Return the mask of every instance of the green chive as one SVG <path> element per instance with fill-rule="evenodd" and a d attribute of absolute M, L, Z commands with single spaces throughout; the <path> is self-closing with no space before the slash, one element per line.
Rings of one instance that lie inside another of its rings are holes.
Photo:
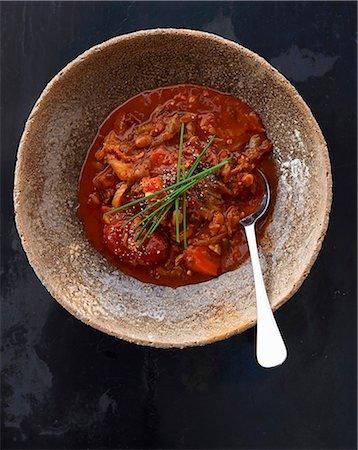
<path fill-rule="evenodd" d="M 183 146 L 184 136 L 184 130 L 185 126 L 183 122 L 182 121 L 181 127 L 180 138 L 178 155 L 177 174 L 177 184 L 180 180 L 181 170 L 181 162 Z M 176 240 L 179 244 L 180 243 L 179 222 L 179 196 L 175 201 L 175 210 L 176 232 Z"/>
<path fill-rule="evenodd" d="M 186 191 L 184 191 L 183 196 L 183 231 L 184 249 L 188 248 L 187 247 L 187 232 L 186 228 L 187 224 L 186 209 Z"/>
<path fill-rule="evenodd" d="M 193 173 L 199 164 L 202 158 L 211 145 L 215 138 L 215 134 L 210 140 L 203 150 L 194 162 L 192 166 L 188 171 L 187 175 L 188 179 Z"/>
<path fill-rule="evenodd" d="M 147 206 L 142 210 L 136 213 L 121 226 L 121 229 L 138 217 L 142 217 L 139 223 L 134 226 L 134 229 L 141 227 L 141 229 L 135 237 L 135 241 L 139 240 L 143 233 L 147 231 L 137 247 L 140 247 L 143 243 L 157 228 L 168 213 L 173 205 L 175 206 L 176 230 L 176 241 L 180 244 L 179 213 L 179 209 L 180 199 L 182 199 L 183 219 L 183 236 L 184 248 L 187 248 L 187 208 L 186 195 L 187 191 L 199 183 L 205 178 L 232 160 L 228 158 L 214 166 L 203 170 L 197 174 L 193 175 L 201 160 L 208 149 L 216 137 L 213 136 L 200 154 L 196 159 L 190 169 L 186 173 L 185 168 L 181 163 L 182 159 L 185 126 L 183 122 L 181 126 L 178 156 L 177 178 L 175 183 L 167 187 L 104 213 L 104 216 L 126 209 L 137 204 L 141 203 L 162 193 L 167 193 L 164 197 Z"/>
<path fill-rule="evenodd" d="M 171 206 L 170 204 L 159 217 L 155 219 L 152 225 L 149 229 L 140 243 L 139 242 L 138 248 L 143 244 L 149 235 L 153 233 L 160 224 L 164 218 L 167 214 Z M 134 239 L 137 240 L 137 237 Z"/>
<path fill-rule="evenodd" d="M 197 174 L 189 177 L 160 190 L 148 195 L 133 201 L 104 213 L 103 216 L 109 215 L 128 208 L 160 194 L 169 190 L 175 189 L 180 186 L 186 185 L 190 181 L 195 180 L 202 177 L 203 175 L 206 176 L 212 173 L 222 166 L 230 162 L 232 158 L 230 157 L 215 166 L 208 168 Z"/>

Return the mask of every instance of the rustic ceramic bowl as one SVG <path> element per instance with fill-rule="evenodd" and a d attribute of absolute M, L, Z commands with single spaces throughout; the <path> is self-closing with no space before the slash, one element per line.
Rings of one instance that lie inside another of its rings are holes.
<path fill-rule="evenodd" d="M 207 282 L 175 289 L 143 283 L 118 271 L 91 247 L 76 216 L 78 177 L 87 151 L 101 123 L 112 110 L 128 98 L 145 90 L 182 83 L 202 84 L 240 97 L 259 113 L 275 146 L 274 156 L 279 168 L 278 194 L 271 224 L 261 250 L 261 257 L 265 280 L 272 307 L 276 309 L 293 296 L 309 272 L 318 254 L 327 227 L 331 202 L 331 174 L 329 158 L 324 138 L 310 110 L 289 82 L 263 59 L 240 45 L 211 34 L 191 30 L 158 29 L 138 32 L 118 37 L 91 48 L 65 67 L 47 86 L 30 114 L 19 146 L 14 193 L 17 227 L 30 263 L 43 283 L 56 300 L 81 321 L 104 332 L 138 344 L 162 347 L 181 347 L 207 344 L 241 332 L 255 324 L 256 316 L 253 276 L 249 260 L 238 269 Z"/>

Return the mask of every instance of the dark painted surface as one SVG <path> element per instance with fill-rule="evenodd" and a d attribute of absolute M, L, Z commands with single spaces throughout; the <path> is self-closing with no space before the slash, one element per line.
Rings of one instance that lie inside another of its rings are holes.
<path fill-rule="evenodd" d="M 2 135 L 1 145 L 2 293 L 2 448 L 32 449 L 123 448 L 336 448 L 356 448 L 356 212 L 355 208 L 356 146 L 356 4 L 343 2 L 313 3 L 292 2 L 210 3 L 83 3 L 12 3 L 1 3 L 2 35 L 2 94 L 1 101 Z M 159 26 L 190 27 L 214 32 L 239 42 L 268 59 L 290 79 L 311 107 L 327 139 L 333 166 L 334 202 L 329 231 L 318 260 L 303 286 L 291 301 L 279 310 L 277 317 L 289 347 L 290 357 L 283 367 L 269 371 L 259 368 L 254 359 L 254 330 L 210 346 L 182 351 L 141 348 L 115 339 L 90 328 L 73 318 L 52 299 L 30 268 L 20 244 L 14 225 L 11 193 L 17 145 L 27 116 L 46 83 L 68 62 L 87 48 L 110 37 L 139 29 Z"/>

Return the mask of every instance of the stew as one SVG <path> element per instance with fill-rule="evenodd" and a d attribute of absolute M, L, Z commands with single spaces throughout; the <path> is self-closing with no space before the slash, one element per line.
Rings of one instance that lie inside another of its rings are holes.
<path fill-rule="evenodd" d="M 114 110 L 101 126 L 84 162 L 79 183 L 79 202 L 78 213 L 89 241 L 106 258 L 122 271 L 143 281 L 175 287 L 207 280 L 238 267 L 248 255 L 248 251 L 243 229 L 238 221 L 257 209 L 263 197 L 263 183 L 256 169 L 264 170 L 274 194 L 276 186 L 275 166 L 270 156 L 272 144 L 265 134 L 265 129 L 258 115 L 247 105 L 237 98 L 202 86 L 192 85 L 177 85 L 144 92 L 132 98 Z M 267 213 L 257 226 L 259 240 L 270 218 Z"/>

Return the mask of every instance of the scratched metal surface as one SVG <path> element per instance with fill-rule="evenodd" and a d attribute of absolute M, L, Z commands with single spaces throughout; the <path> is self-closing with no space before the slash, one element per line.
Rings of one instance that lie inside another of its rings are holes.
<path fill-rule="evenodd" d="M 1 187 L 2 253 L 1 278 L 2 384 L 1 447 L 10 449 L 149 448 L 212 448 L 303 449 L 354 448 L 356 443 L 356 233 L 355 187 L 356 161 L 356 4 L 352 2 L 239 2 L 162 2 L 158 3 L 46 2 L 1 2 Z M 254 359 L 254 330 L 210 346 L 182 351 L 142 348 L 114 339 L 84 325 L 72 317 L 53 300 L 35 276 L 26 259 L 14 226 L 11 192 L 17 145 L 27 116 L 46 83 L 67 63 L 90 46 L 119 34 L 159 26 L 189 27 L 214 32 L 244 45 L 262 55 L 290 79 L 311 107 L 327 139 L 333 167 L 334 199 L 330 227 L 320 255 L 310 275 L 293 300 L 279 310 L 277 316 L 289 349 L 289 358 L 283 367 L 269 371 L 259 368 Z"/>

